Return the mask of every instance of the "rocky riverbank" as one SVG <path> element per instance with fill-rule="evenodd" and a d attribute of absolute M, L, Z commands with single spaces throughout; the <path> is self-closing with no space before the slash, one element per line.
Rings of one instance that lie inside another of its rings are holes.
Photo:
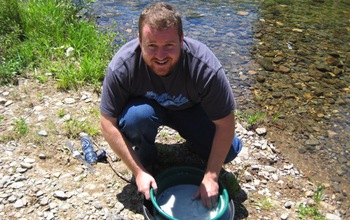
<path fill-rule="evenodd" d="M 43 84 L 37 83 L 33 78 L 19 79 L 19 86 L 0 88 L 0 129 L 1 133 L 0 150 L 0 219 L 143 219 L 142 201 L 134 185 L 130 183 L 131 173 L 109 148 L 99 132 L 93 138 L 95 143 L 107 151 L 109 162 L 100 162 L 94 165 L 94 174 L 90 173 L 71 153 L 65 144 L 68 140 L 80 150 L 79 133 L 87 130 L 97 132 L 99 127 L 98 115 L 99 95 L 89 88 L 77 91 L 61 92 L 57 90 L 53 80 Z M 246 219 L 297 219 L 299 206 L 311 207 L 316 206 L 318 211 L 328 219 L 347 219 L 349 215 L 346 198 L 330 190 L 329 185 L 325 184 L 324 194 L 315 196 L 319 191 L 316 184 L 310 181 L 297 164 L 287 160 L 277 146 L 266 138 L 269 128 L 260 128 L 254 131 L 248 131 L 238 122 L 237 134 L 243 141 L 244 147 L 238 158 L 224 167 L 237 175 L 242 187 L 248 195 L 248 199 L 243 203 L 237 217 L 247 211 Z M 170 166 L 180 165 L 197 165 L 202 162 L 189 151 L 183 139 L 174 130 L 164 127 L 159 130 L 158 139 L 161 161 L 158 168 L 160 170 Z M 321 198 L 319 204 L 316 198 Z"/>

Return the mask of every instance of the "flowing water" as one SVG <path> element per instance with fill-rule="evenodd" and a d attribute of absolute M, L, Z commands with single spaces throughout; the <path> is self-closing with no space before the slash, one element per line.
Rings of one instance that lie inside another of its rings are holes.
<path fill-rule="evenodd" d="M 345 0 L 261 0 L 219 1 L 182 0 L 167 2 L 176 6 L 183 16 L 185 35 L 200 40 L 209 46 L 218 57 L 225 69 L 235 94 L 238 105 L 238 111 L 241 117 L 245 115 L 256 115 L 260 112 L 268 115 L 261 125 L 268 128 L 268 136 L 288 161 L 303 169 L 306 175 L 321 183 L 328 184 L 341 196 L 346 196 L 350 185 L 350 110 L 350 2 Z M 117 43 L 122 43 L 137 36 L 138 17 L 143 8 L 154 1 L 128 1 L 100 0 L 92 4 L 92 10 L 101 28 L 111 28 L 120 33 L 116 39 Z"/>

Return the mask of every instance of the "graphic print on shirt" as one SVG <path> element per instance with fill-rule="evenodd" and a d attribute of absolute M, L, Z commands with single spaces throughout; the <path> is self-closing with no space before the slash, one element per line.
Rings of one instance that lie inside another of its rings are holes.
<path fill-rule="evenodd" d="M 159 95 L 156 93 L 152 91 L 148 91 L 145 96 L 150 99 L 153 99 L 157 101 L 161 106 L 166 107 L 174 106 L 179 107 L 189 102 L 189 100 L 181 94 L 178 96 L 172 96 L 166 93 L 161 94 Z"/>

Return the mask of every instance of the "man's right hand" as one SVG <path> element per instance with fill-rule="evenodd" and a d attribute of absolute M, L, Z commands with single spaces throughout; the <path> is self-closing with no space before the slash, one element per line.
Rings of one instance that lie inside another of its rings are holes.
<path fill-rule="evenodd" d="M 138 192 L 142 193 L 148 201 L 150 198 L 150 188 L 152 187 L 156 193 L 157 187 L 157 185 L 155 180 L 153 177 L 153 176 L 146 172 L 141 172 L 137 175 L 136 176 L 136 183 L 138 188 Z"/>

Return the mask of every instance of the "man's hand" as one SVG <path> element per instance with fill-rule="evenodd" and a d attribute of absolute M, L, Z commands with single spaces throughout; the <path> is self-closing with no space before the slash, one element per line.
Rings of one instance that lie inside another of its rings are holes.
<path fill-rule="evenodd" d="M 206 177 L 204 177 L 199 187 L 199 188 L 193 198 L 193 199 L 197 199 L 200 198 L 203 205 L 209 209 L 211 209 L 217 206 L 219 194 L 219 187 L 218 183 L 215 179 Z"/>
<path fill-rule="evenodd" d="M 150 198 L 150 188 L 152 187 L 156 193 L 157 187 L 157 185 L 155 180 L 149 173 L 145 172 L 141 172 L 137 175 L 136 176 L 136 183 L 138 188 L 138 192 L 142 193 L 148 201 Z"/>

